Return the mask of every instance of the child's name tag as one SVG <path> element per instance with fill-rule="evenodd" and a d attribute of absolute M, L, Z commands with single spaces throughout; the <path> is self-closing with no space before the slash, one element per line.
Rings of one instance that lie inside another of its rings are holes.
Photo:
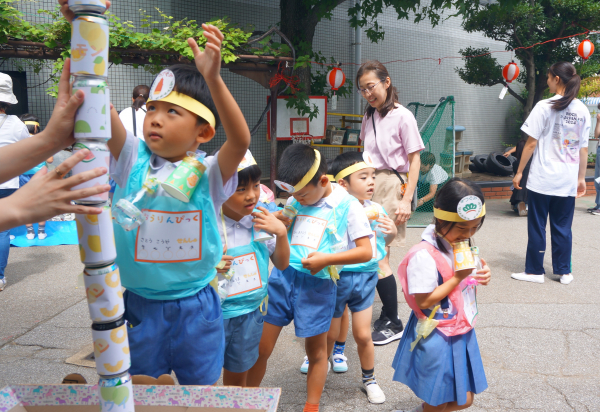
<path fill-rule="evenodd" d="M 477 316 L 478 312 L 476 297 L 476 285 L 468 285 L 462 290 L 462 294 L 464 303 L 464 310 L 466 317 L 472 327 L 475 317 Z"/>
<path fill-rule="evenodd" d="M 168 212 L 144 209 L 142 212 L 146 220 L 138 229 L 136 240 L 135 261 L 142 262 L 172 263 L 201 260 L 202 256 L 201 250 L 202 244 L 202 211 Z"/>
<path fill-rule="evenodd" d="M 317 250 L 324 234 L 328 221 L 323 219 L 305 215 L 297 215 L 295 221 L 291 241 L 291 246 L 304 246 L 312 249 Z"/>
<path fill-rule="evenodd" d="M 262 288 L 262 282 L 256 258 L 256 254 L 253 252 L 251 253 L 236 257 L 232 262 L 230 272 L 232 276 L 229 282 L 228 297 L 245 293 Z"/>

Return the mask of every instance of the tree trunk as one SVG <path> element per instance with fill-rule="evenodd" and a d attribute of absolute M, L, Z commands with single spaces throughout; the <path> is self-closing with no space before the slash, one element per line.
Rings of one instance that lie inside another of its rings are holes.
<path fill-rule="evenodd" d="M 535 100 L 536 90 L 536 72 L 535 60 L 533 55 L 533 51 L 529 50 L 527 52 L 527 59 L 525 59 L 525 63 L 527 72 L 526 83 L 526 89 L 528 93 L 527 99 L 524 108 L 524 119 L 527 119 L 533 108 Z"/>
<path fill-rule="evenodd" d="M 300 51 L 297 47 L 302 41 L 310 46 L 311 50 L 316 26 L 318 21 L 315 17 L 315 13 L 311 10 L 311 6 L 307 6 L 303 0 L 280 0 L 281 24 L 280 22 L 281 30 L 290 40 L 296 47 L 296 56 Z M 296 68 L 295 75 L 299 77 L 301 84 L 301 90 L 310 95 L 311 76 L 311 68 Z M 301 51 L 306 53 L 306 50 Z"/>

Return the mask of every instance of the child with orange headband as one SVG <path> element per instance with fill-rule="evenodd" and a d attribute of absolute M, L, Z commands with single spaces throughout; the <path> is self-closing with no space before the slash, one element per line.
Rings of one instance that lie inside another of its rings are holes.
<path fill-rule="evenodd" d="M 305 412 L 317 411 L 328 371 L 327 336 L 335 308 L 336 296 L 336 282 L 344 265 L 368 262 L 372 257 L 371 238 L 373 234 L 367 218 L 360 203 L 339 185 L 334 188 L 327 177 L 327 163 L 318 150 L 306 145 L 291 145 L 283 153 L 279 163 L 277 186 L 292 195 L 288 200 L 284 215 L 279 217 L 290 228 L 288 235 L 290 246 L 290 266 L 282 271 L 274 268 L 269 279 L 268 291 L 269 299 L 268 313 L 264 318 L 263 332 L 259 348 L 259 358 L 249 373 L 247 383 L 252 387 L 259 386 L 265 373 L 268 361 L 282 328 L 294 321 L 296 337 L 305 338 L 305 347 L 309 362 L 307 381 L 307 401 L 304 408 Z M 355 248 L 347 249 L 349 241 L 355 243 Z"/>
<path fill-rule="evenodd" d="M 393 379 L 409 386 L 424 403 L 404 412 L 429 412 L 462 410 L 471 406 L 475 395 L 488 388 L 475 332 L 473 328 L 477 318 L 476 285 L 486 285 L 490 282 L 491 272 L 485 261 L 481 259 L 481 270 L 475 270 L 464 262 L 471 260 L 470 250 L 463 252 L 459 250 L 459 241 L 468 249 L 466 244 L 482 225 L 485 218 L 485 207 L 483 194 L 477 185 L 469 181 L 453 178 L 446 183 L 436 195 L 434 206 L 435 223 L 427 227 L 422 235 L 422 241 L 411 249 L 399 266 L 398 273 L 406 301 L 412 311 L 393 362 L 394 374 Z"/>

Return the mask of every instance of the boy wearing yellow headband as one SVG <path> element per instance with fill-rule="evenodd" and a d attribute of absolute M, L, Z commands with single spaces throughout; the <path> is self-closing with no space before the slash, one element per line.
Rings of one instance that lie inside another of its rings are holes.
<path fill-rule="evenodd" d="M 206 47 L 202 53 L 193 39 L 187 40 L 195 56 L 195 65 L 176 65 L 162 71 L 153 82 L 143 128 L 144 142 L 125 130 L 116 111 L 112 110 L 112 139 L 107 142 L 115 161 L 110 169 L 119 187 L 115 194 L 114 204 L 131 193 L 137 193 L 148 177 L 164 182 L 190 152 L 202 155 L 197 149 L 200 144 L 209 142 L 222 119 L 227 139 L 218 153 L 203 160 L 206 170 L 202 176 L 191 175 L 187 178 L 188 186 L 196 188 L 187 203 L 172 197 L 160 187 L 147 208 L 147 219 L 137 230 L 127 232 L 115 224 L 115 234 L 122 284 L 127 290 L 124 297 L 126 309 L 125 316 L 131 327 L 128 331 L 132 362 L 130 373 L 156 377 L 174 370 L 181 385 L 212 385 L 218 380 L 223 366 L 224 348 L 224 330 L 219 296 L 209 284 L 216 276 L 216 268 L 223 256 L 223 247 L 217 227 L 220 222 L 218 212 L 225 201 L 234 193 L 237 186 L 237 167 L 243 159 L 250 144 L 250 133 L 243 115 L 220 75 L 221 59 L 220 49 L 223 36 L 216 27 L 203 25 Z"/>
<path fill-rule="evenodd" d="M 305 338 L 305 347 L 309 362 L 307 382 L 307 400 L 304 411 L 317 411 L 328 371 L 327 350 L 327 334 L 335 308 L 336 288 L 335 280 L 339 277 L 338 271 L 345 265 L 367 262 L 373 257 L 370 239 L 373 235 L 367 218 L 359 202 L 339 186 L 333 188 L 327 177 L 327 163 L 317 150 L 305 145 L 292 145 L 284 151 L 279 162 L 277 186 L 292 195 L 288 200 L 286 208 L 292 207 L 296 212 L 293 221 L 279 215 L 289 228 L 288 236 L 290 247 L 290 266 L 284 270 L 273 269 L 268 285 L 269 307 L 264 324 L 257 363 L 249 372 L 248 386 L 259 386 L 265 373 L 268 359 L 283 327 L 294 321 L 296 337 Z M 347 250 L 348 239 L 356 244 L 355 248 Z"/>
<path fill-rule="evenodd" d="M 258 358 L 260 341 L 263 327 L 263 315 L 268 309 L 267 289 L 269 272 L 269 256 L 276 268 L 283 270 L 289 265 L 290 250 L 285 225 L 266 209 L 259 199 L 261 194 L 260 185 L 261 171 L 249 150 L 238 168 L 238 185 L 234 194 L 224 203 L 220 214 L 219 231 L 226 251 L 223 260 L 228 264 L 222 269 L 218 269 L 219 294 L 221 294 L 225 334 L 225 348 L 223 382 L 224 386 L 247 386 L 247 374 Z M 260 240 L 260 230 L 276 237 L 266 240 Z"/>
<path fill-rule="evenodd" d="M 482 225 L 485 217 L 485 200 L 480 188 L 473 182 L 452 178 L 437 193 L 434 204 L 434 223 L 426 228 L 422 235 L 422 241 L 410 250 L 399 266 L 398 273 L 406 301 L 412 312 L 400 342 L 392 365 L 395 370 L 393 380 L 403 383 L 425 402 L 409 410 L 396 412 L 425 412 L 462 410 L 471 406 L 475 395 L 485 390 L 488 386 L 474 328 L 477 318 L 476 284 L 487 285 L 491 278 L 491 271 L 482 258 L 482 269 L 469 269 L 457 270 L 457 266 L 469 259 L 464 248 L 459 250 L 457 243 L 472 242 L 471 238 Z"/>

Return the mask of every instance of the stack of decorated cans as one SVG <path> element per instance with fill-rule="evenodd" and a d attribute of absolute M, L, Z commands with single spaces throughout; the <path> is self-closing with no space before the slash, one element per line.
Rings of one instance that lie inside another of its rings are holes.
<path fill-rule="evenodd" d="M 78 204 L 99 207 L 103 210 L 100 215 L 76 215 L 76 221 L 81 259 L 85 266 L 83 274 L 92 326 L 96 367 L 99 377 L 101 411 L 107 411 L 118 405 L 120 411 L 127 412 L 134 410 L 132 383 L 128 371 L 131 364 L 126 322 L 123 318 L 124 304 L 119 270 L 115 262 L 116 252 L 111 211 L 108 201 L 108 192 L 77 200 Z M 76 140 L 74 151 L 89 149 L 89 155 L 73 169 L 73 174 L 81 173 L 99 167 L 109 168 L 110 158 L 107 142 L 111 137 L 110 104 L 108 81 L 109 29 L 107 19 L 103 14 L 106 10 L 105 0 L 68 0 L 69 7 L 75 14 L 72 26 L 71 55 L 71 73 L 73 77 L 73 91 L 82 90 L 86 96 L 76 115 L 74 132 Z M 76 189 L 107 184 L 110 178 L 107 174 L 74 188 Z"/>

